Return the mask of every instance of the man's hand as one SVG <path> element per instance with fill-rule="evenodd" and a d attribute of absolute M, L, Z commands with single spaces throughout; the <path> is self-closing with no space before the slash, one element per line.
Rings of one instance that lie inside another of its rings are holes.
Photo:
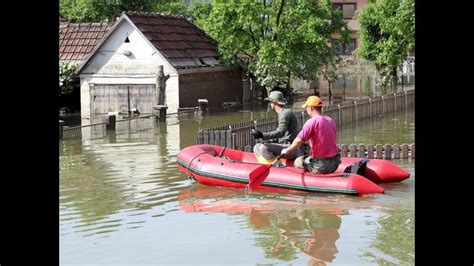
<path fill-rule="evenodd" d="M 285 148 L 281 150 L 281 155 L 287 155 L 288 153 L 288 148 Z"/>
<path fill-rule="evenodd" d="M 254 129 L 251 129 L 251 135 L 253 135 L 255 139 L 263 138 L 263 133 L 258 130 Z"/>

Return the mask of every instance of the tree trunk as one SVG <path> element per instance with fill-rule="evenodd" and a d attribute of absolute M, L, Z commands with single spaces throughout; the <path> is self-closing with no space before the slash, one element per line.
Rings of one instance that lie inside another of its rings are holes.
<path fill-rule="evenodd" d="M 397 90 L 397 68 L 395 68 L 397 67 L 393 68 L 392 73 L 392 93 L 395 93 Z"/>
<path fill-rule="evenodd" d="M 164 73 L 163 67 L 164 66 L 160 65 L 156 74 L 156 88 L 157 92 L 155 102 L 156 105 L 165 105 L 165 103 L 166 81 L 170 78 L 169 74 L 165 76 Z"/>
<path fill-rule="evenodd" d="M 346 84 L 346 77 L 347 76 L 343 75 L 343 101 L 344 103 L 346 99 L 345 98 Z"/>
<path fill-rule="evenodd" d="M 333 104 L 332 103 L 332 94 L 331 87 L 331 83 L 329 80 L 328 83 L 329 87 L 328 85 L 329 99 L 329 105 Z"/>
<path fill-rule="evenodd" d="M 317 95 L 315 96 L 320 97 L 320 93 L 319 82 L 319 78 L 317 78 L 315 82 L 314 91 L 314 95 Z"/>

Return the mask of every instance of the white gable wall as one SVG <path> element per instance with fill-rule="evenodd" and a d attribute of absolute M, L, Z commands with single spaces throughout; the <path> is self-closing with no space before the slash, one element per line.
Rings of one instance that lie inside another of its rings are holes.
<path fill-rule="evenodd" d="M 171 75 L 166 84 L 166 103 L 168 106 L 168 113 L 176 112 L 179 105 L 179 88 L 178 75 L 175 69 L 165 60 L 139 31 L 125 18 L 98 50 L 85 67 L 80 71 L 81 87 L 81 114 L 82 118 L 90 118 L 91 106 L 90 84 L 155 84 L 158 66 L 163 65 L 165 75 Z M 131 56 L 123 55 L 124 51 L 131 51 Z M 124 42 L 127 36 L 130 42 L 128 43 Z"/>

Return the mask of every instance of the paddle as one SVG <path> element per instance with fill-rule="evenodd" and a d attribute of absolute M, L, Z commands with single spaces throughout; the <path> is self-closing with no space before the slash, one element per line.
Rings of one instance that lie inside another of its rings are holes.
<path fill-rule="evenodd" d="M 249 174 L 249 183 L 246 187 L 250 190 L 252 190 L 256 188 L 261 184 L 263 183 L 266 178 L 269 175 L 270 169 L 273 165 L 274 166 L 283 155 L 283 154 L 277 157 L 272 163 L 268 165 L 264 165 L 260 166 L 254 170 Z"/>

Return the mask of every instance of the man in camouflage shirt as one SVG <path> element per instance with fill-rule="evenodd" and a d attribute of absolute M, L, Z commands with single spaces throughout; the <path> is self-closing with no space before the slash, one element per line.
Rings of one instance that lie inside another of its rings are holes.
<path fill-rule="evenodd" d="M 274 139 L 278 139 L 278 143 L 258 143 L 255 145 L 253 150 L 256 157 L 259 162 L 265 164 L 271 164 L 274 159 L 281 153 L 281 150 L 289 146 L 298 134 L 297 125 L 297 120 L 296 116 L 291 109 L 287 109 L 286 106 L 287 102 L 281 91 L 272 91 L 268 97 L 263 100 L 270 102 L 271 108 L 278 113 L 278 126 L 276 130 L 269 132 L 261 132 L 253 128 L 251 132 L 255 139 L 261 139 L 265 140 Z M 297 149 L 290 153 L 285 157 L 290 160 L 296 158 L 299 154 L 299 150 Z"/>

